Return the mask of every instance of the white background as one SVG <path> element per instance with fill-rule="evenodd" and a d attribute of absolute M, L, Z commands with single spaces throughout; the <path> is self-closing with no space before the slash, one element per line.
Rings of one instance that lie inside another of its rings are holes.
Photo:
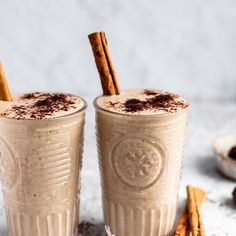
<path fill-rule="evenodd" d="M 87 36 L 90 32 L 102 30 L 106 32 L 113 61 L 119 77 L 121 88 L 146 87 L 151 87 L 174 91 L 190 99 L 231 100 L 236 98 L 236 0 L 230 0 L 129 0 L 30 0 L 0 0 L 0 56 L 5 68 L 11 88 L 15 92 L 22 92 L 32 90 L 50 90 L 67 91 L 86 96 L 90 95 L 94 96 L 101 93 L 100 84 Z"/>

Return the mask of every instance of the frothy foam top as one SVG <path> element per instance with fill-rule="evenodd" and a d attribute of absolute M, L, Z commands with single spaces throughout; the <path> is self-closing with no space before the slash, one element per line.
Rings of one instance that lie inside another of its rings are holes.
<path fill-rule="evenodd" d="M 136 115 L 147 115 L 158 114 L 173 113 L 179 111 L 188 107 L 188 102 L 183 98 L 177 95 L 172 93 L 164 92 L 158 90 L 140 89 L 135 90 L 128 90 L 122 91 L 120 95 L 106 96 L 102 96 L 97 98 L 96 103 L 99 107 L 109 111 L 118 113 Z"/>
<path fill-rule="evenodd" d="M 19 119 L 48 119 L 55 118 L 67 115 L 78 111 L 82 109 L 85 105 L 83 100 L 77 96 L 72 95 L 63 93 L 46 93 L 37 92 L 33 93 L 29 93 L 18 96 L 14 98 L 12 102 L 0 101 L 0 116 L 5 117 Z"/>

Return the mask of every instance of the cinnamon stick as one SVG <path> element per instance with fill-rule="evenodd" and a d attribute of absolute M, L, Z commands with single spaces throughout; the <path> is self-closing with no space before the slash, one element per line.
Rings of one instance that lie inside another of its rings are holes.
<path fill-rule="evenodd" d="M 1 63 L 0 64 L 0 100 L 7 101 L 12 101 L 12 97 L 8 86 L 5 74 Z"/>
<path fill-rule="evenodd" d="M 202 190 L 198 188 L 195 188 L 189 185 L 188 187 L 187 185 L 188 204 L 187 202 L 188 210 L 188 215 L 190 227 L 191 233 L 192 231 L 192 236 L 204 236 L 204 230 L 202 222 L 202 218 L 200 210 L 200 200 L 198 194 L 199 194 L 201 198 L 204 198 L 205 196 L 205 192 Z"/>
<path fill-rule="evenodd" d="M 184 211 L 182 213 L 173 236 L 189 236 L 190 230 L 189 232 L 189 227 L 188 214 L 187 207 L 185 207 Z"/>
<path fill-rule="evenodd" d="M 99 73 L 103 91 L 104 96 L 105 95 L 116 95 L 120 94 L 120 90 L 115 70 L 111 60 L 111 57 L 108 48 L 106 37 L 104 32 L 96 32 L 89 35 L 88 36 L 93 52 L 97 68 Z"/>
<path fill-rule="evenodd" d="M 188 217 L 188 207 L 187 205 L 182 213 L 173 236 L 189 236 L 190 234 L 190 225 Z M 195 193 L 197 197 L 197 202 L 199 206 L 200 207 L 203 202 L 205 198 L 205 194 L 201 189 L 197 188 L 193 188 L 193 190 Z"/>

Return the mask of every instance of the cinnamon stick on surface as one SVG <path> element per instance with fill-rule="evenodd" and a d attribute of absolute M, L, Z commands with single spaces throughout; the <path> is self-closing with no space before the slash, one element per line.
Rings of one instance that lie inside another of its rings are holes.
<path fill-rule="evenodd" d="M 0 100 L 7 101 L 12 101 L 12 97 L 8 86 L 4 71 L 1 62 L 0 64 Z"/>
<path fill-rule="evenodd" d="M 96 32 L 89 35 L 88 36 L 93 52 L 95 59 L 96 64 L 100 77 L 104 95 L 116 95 L 120 94 L 120 90 L 117 79 L 116 73 L 114 69 L 108 49 L 108 47 L 106 37 L 104 32 Z"/>
<path fill-rule="evenodd" d="M 190 227 L 191 233 L 192 231 L 192 236 L 204 236 L 204 230 L 202 222 L 202 218 L 200 210 L 200 201 L 205 198 L 205 192 L 202 190 L 198 188 L 195 188 L 189 185 L 188 187 L 187 185 L 188 204 L 187 202 L 188 210 L 188 215 Z"/>
<path fill-rule="evenodd" d="M 175 231 L 173 235 L 174 236 L 189 236 L 190 234 L 190 226 L 188 214 L 188 206 L 186 206 L 180 218 Z M 203 202 L 205 198 L 205 194 L 202 190 L 198 188 L 194 188 L 195 193 L 197 197 L 197 201 L 199 206 L 200 207 Z"/>
<path fill-rule="evenodd" d="M 188 213 L 187 208 L 186 206 L 180 217 L 178 224 L 174 233 L 173 236 L 189 236 L 190 230 L 189 232 L 189 228 Z"/>

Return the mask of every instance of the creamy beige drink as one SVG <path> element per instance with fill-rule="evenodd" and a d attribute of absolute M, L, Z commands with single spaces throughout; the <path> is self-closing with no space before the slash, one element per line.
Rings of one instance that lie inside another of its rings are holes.
<path fill-rule="evenodd" d="M 80 185 L 80 171 L 82 158 L 83 144 L 83 131 L 86 103 L 81 98 L 69 94 L 53 93 L 29 93 L 14 98 L 13 102 L 0 102 L 0 169 L 2 184 L 9 234 L 11 236 L 72 236 L 77 235 L 78 219 L 78 208 Z"/>
<path fill-rule="evenodd" d="M 169 235 L 172 230 L 176 214 L 178 190 L 180 178 L 183 154 L 183 149 L 186 126 L 186 120 L 188 103 L 182 98 L 174 94 L 163 92 L 156 90 L 132 90 L 122 91 L 120 95 L 108 96 L 100 96 L 95 101 L 97 129 L 97 138 L 101 179 L 104 216 L 106 230 L 108 235 L 122 236 L 160 236 Z"/>

